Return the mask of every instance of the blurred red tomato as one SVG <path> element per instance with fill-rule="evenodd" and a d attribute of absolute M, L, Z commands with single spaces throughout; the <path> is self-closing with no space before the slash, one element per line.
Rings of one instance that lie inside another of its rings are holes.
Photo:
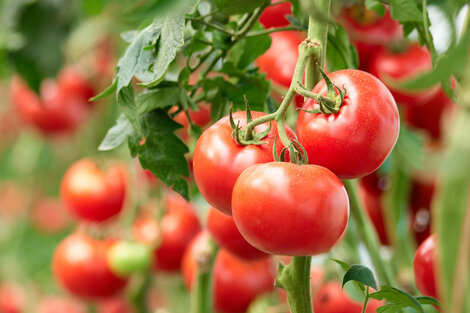
<path fill-rule="evenodd" d="M 259 21 L 265 28 L 278 27 L 286 26 L 290 24 L 286 17 L 288 15 L 292 15 L 292 3 L 288 1 L 283 2 L 279 4 L 275 4 L 282 0 L 273 0 L 271 6 L 269 6 L 264 10 L 259 19 Z"/>
<path fill-rule="evenodd" d="M 436 277 L 436 238 L 433 234 L 425 240 L 419 247 L 416 252 L 414 259 L 413 265 L 415 281 L 416 285 L 418 289 L 423 295 L 432 297 L 437 298 Z"/>
<path fill-rule="evenodd" d="M 141 243 L 151 246 L 156 246 L 160 242 L 161 238 L 161 232 L 160 225 L 157 220 L 149 216 L 142 216 L 135 221 L 133 225 L 133 236 L 135 240 Z"/>
<path fill-rule="evenodd" d="M 107 251 L 114 241 L 110 240 L 96 240 L 84 234 L 74 233 L 65 238 L 57 247 L 54 253 L 52 263 L 52 268 L 54 276 L 63 287 L 76 296 L 87 299 L 106 298 L 114 295 L 120 292 L 126 286 L 127 280 L 121 278 L 114 275 L 111 271 L 107 263 Z"/>
<path fill-rule="evenodd" d="M 411 213 L 411 227 L 418 244 L 422 243 L 424 240 L 430 236 L 431 218 L 431 206 L 434 193 L 437 185 L 433 182 L 429 182 L 413 180 L 410 197 Z"/>
<path fill-rule="evenodd" d="M 20 284 L 12 282 L 5 281 L 0 284 L 0 313 L 20 313 L 25 312 L 27 304 L 26 293 L 24 289 Z"/>
<path fill-rule="evenodd" d="M 28 193 L 25 194 L 25 190 L 20 186 L 12 182 L 4 182 L 0 184 L 0 216 L 2 220 L 14 220 L 19 218 L 25 215 L 27 210 Z"/>
<path fill-rule="evenodd" d="M 38 303 L 36 307 L 35 313 L 86 313 L 88 312 L 87 308 L 85 304 L 75 299 L 66 297 L 54 296 L 47 296 L 41 298 Z"/>
<path fill-rule="evenodd" d="M 91 159 L 82 159 L 73 164 L 67 171 L 64 176 L 61 183 L 61 196 L 67 208 L 77 216 L 82 219 L 94 222 L 102 222 L 120 213 L 123 207 L 126 191 L 126 179 L 122 166 L 116 165 L 108 168 L 106 172 L 101 171 Z"/>
<path fill-rule="evenodd" d="M 202 128 L 206 126 L 211 122 L 210 111 L 210 106 L 207 104 L 202 104 L 198 106 L 199 108 L 198 112 L 191 109 L 188 110 L 191 121 L 196 125 Z M 183 129 L 178 130 L 178 134 L 181 138 L 185 142 L 189 140 L 189 122 L 185 112 L 181 110 L 174 118 L 175 121 L 183 126 Z"/>
<path fill-rule="evenodd" d="M 80 68 L 75 66 L 69 66 L 62 69 L 57 78 L 57 83 L 61 91 L 69 97 L 80 99 L 85 103 L 91 105 L 94 103 L 87 101 L 94 96 L 95 92 L 93 88 Z"/>
<path fill-rule="evenodd" d="M 65 208 L 60 200 L 55 198 L 43 198 L 34 206 L 32 211 L 31 218 L 33 223 L 37 229 L 46 233 L 54 234 L 65 230 L 69 225 L 71 221 L 71 217 Z"/>

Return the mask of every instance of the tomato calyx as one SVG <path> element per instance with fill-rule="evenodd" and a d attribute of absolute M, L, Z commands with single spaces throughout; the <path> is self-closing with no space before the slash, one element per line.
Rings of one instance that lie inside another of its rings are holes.
<path fill-rule="evenodd" d="M 246 145 L 259 145 L 267 143 L 266 141 L 260 141 L 266 137 L 271 130 L 271 123 L 269 123 L 269 127 L 265 130 L 259 133 L 254 132 L 256 131 L 252 127 L 251 131 L 247 129 L 242 129 L 240 125 L 240 120 L 236 125 L 233 118 L 233 102 L 230 109 L 229 118 L 230 124 L 233 130 L 232 135 L 233 139 L 235 140 L 237 144 L 245 146 Z M 245 96 L 246 112 L 246 118 L 247 124 L 252 123 L 253 119 L 249 105 L 247 100 Z"/>
<path fill-rule="evenodd" d="M 297 86 L 295 86 L 295 91 L 299 94 L 305 97 L 310 98 L 316 101 L 319 105 L 319 107 L 313 110 L 299 109 L 308 113 L 315 114 L 319 113 L 328 114 L 334 114 L 338 112 L 344 100 L 347 91 L 345 87 L 341 89 L 331 81 L 326 73 L 318 66 L 317 67 L 325 81 L 327 88 L 328 92 L 326 97 L 312 92 L 307 90 L 300 82 L 297 82 Z"/>

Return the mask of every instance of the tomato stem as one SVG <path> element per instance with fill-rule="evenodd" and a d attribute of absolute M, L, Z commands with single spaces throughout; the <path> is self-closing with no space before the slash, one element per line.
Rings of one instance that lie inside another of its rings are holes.
<path fill-rule="evenodd" d="M 357 225 L 357 231 L 361 240 L 365 245 L 368 251 L 375 269 L 377 272 L 378 277 L 381 283 L 387 285 L 396 285 L 393 275 L 390 272 L 389 266 L 385 263 L 380 254 L 380 246 L 377 235 L 369 219 L 365 215 L 365 210 L 362 206 L 357 195 L 356 188 L 354 180 L 342 180 L 349 196 L 351 214 Z"/>
<path fill-rule="evenodd" d="M 278 274 L 276 281 L 276 286 L 282 288 L 286 291 L 287 298 L 291 313 L 313 313 L 312 301 L 310 287 L 310 278 L 311 256 L 293 256 L 290 263 L 288 266 L 281 264 L 279 265 Z"/>

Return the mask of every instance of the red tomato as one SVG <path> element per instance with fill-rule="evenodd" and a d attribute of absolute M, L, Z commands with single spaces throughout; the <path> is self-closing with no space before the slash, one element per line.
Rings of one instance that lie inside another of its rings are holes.
<path fill-rule="evenodd" d="M 377 171 L 374 172 L 363 177 L 359 180 L 360 184 L 361 187 L 371 193 L 377 194 L 381 194 L 390 187 L 390 182 L 389 178 L 385 175 L 382 174 Z"/>
<path fill-rule="evenodd" d="M 300 256 L 317 254 L 329 251 L 339 240 L 346 228 L 349 215 L 349 205 L 348 196 L 341 181 L 330 171 L 324 167 L 313 165 L 299 165 L 282 162 L 272 162 L 263 164 L 257 164 L 250 167 L 241 174 L 234 187 L 232 199 L 233 217 L 240 232 L 249 243 L 261 250 L 271 254 Z"/>
<path fill-rule="evenodd" d="M 238 176 L 249 166 L 258 163 L 270 162 L 274 160 L 272 151 L 274 140 L 278 132 L 276 123 L 272 122 L 270 131 L 266 137 L 261 140 L 267 143 L 260 145 L 250 145 L 246 146 L 238 145 L 232 137 L 232 129 L 227 115 L 203 132 L 196 145 L 193 156 L 193 170 L 196 183 L 202 195 L 210 205 L 226 214 L 231 215 L 231 200 L 233 187 Z M 241 127 L 245 127 L 246 123 L 246 112 L 234 112 L 233 117 L 236 124 L 239 122 Z M 266 123 L 256 127 L 256 133 L 262 132 L 268 128 L 270 124 Z M 281 153 L 283 146 L 280 140 L 276 140 L 278 156 Z M 286 127 L 288 137 L 295 138 L 295 135 L 290 128 Z M 252 112 L 253 118 L 255 119 L 266 114 L 259 112 Z"/>
<path fill-rule="evenodd" d="M 338 282 L 328 282 L 320 288 L 314 300 L 313 307 L 315 313 L 361 313 L 362 311 L 363 304 L 355 301 L 348 296 L 346 292 L 342 290 L 341 284 Z M 383 302 L 370 298 L 365 311 L 367 313 L 375 313 L 380 306 L 384 305 Z"/>
<path fill-rule="evenodd" d="M 50 198 L 46 198 L 39 201 L 33 208 L 31 216 L 33 224 L 40 230 L 46 233 L 57 233 L 65 230 L 69 225 L 71 221 L 71 217 L 59 199 Z"/>
<path fill-rule="evenodd" d="M 52 262 L 53 272 L 55 277 L 63 287 L 76 296 L 89 299 L 96 298 L 104 298 L 112 296 L 118 293 L 125 287 L 127 280 L 115 276 L 111 271 L 107 263 L 107 251 L 114 241 L 110 240 L 104 240 L 100 241 L 83 234 L 76 233 L 68 236 L 59 244 L 54 253 Z"/>
<path fill-rule="evenodd" d="M 431 207 L 432 201 L 436 186 L 434 182 L 426 182 L 414 180 L 412 185 L 411 192 L 411 197 L 410 201 L 411 209 L 411 227 L 417 241 L 419 245 L 426 239 L 430 236 L 431 218 Z"/>
<path fill-rule="evenodd" d="M 249 305 L 258 295 L 271 291 L 274 287 L 275 269 L 273 262 L 270 258 L 254 261 L 249 261 L 237 258 L 224 249 L 220 249 L 216 257 L 213 269 L 213 304 L 216 311 L 222 313 L 240 313 L 245 312 Z M 198 266 L 197 261 L 198 255 L 206 248 L 209 237 L 208 232 L 201 232 L 190 245 L 185 253 L 182 270 L 183 277 L 186 285 L 189 289 L 194 281 Z"/>
<path fill-rule="evenodd" d="M 307 151 L 309 163 L 323 166 L 329 169 L 342 179 L 358 178 L 366 175 L 377 169 L 385 160 L 392 150 L 398 137 L 399 127 L 399 117 L 396 104 L 389 90 L 375 77 L 365 72 L 357 70 L 341 70 L 328 75 L 333 83 L 347 90 L 343 103 L 336 114 L 313 114 L 302 111 L 299 114 L 297 122 L 297 133 L 299 141 Z M 327 88 L 324 79 L 314 87 L 313 92 L 326 96 Z M 308 99 L 302 109 L 312 110 L 319 106 L 314 100 Z"/>
<path fill-rule="evenodd" d="M 207 228 L 218 245 L 226 249 L 238 257 L 245 259 L 259 259 L 267 256 L 267 254 L 257 249 L 248 243 L 242 236 L 238 230 L 232 217 L 228 216 L 213 208 L 210 208 L 207 220 Z"/>
<path fill-rule="evenodd" d="M 425 240 L 419 247 L 416 252 L 414 259 L 413 265 L 415 281 L 416 285 L 418 289 L 423 295 L 432 297 L 437 298 L 436 279 L 435 280 L 436 272 L 436 256 L 437 258 L 436 249 L 436 238 L 433 234 Z"/>
<path fill-rule="evenodd" d="M 167 212 L 160 223 L 161 233 L 161 242 L 155 250 L 154 267 L 156 270 L 169 271 L 176 271 L 180 270 L 183 255 L 186 248 L 191 241 L 199 232 L 201 228 L 200 222 L 191 205 L 180 196 L 173 195 L 173 200 L 167 200 Z M 180 197 L 179 200 L 176 200 L 175 197 Z"/>
<path fill-rule="evenodd" d="M 285 16 L 292 15 L 292 4 L 288 1 L 277 4 L 276 3 L 282 0 L 273 0 L 272 5 L 267 7 L 260 16 L 259 21 L 265 28 L 278 27 L 288 26 L 290 23 Z"/>
<path fill-rule="evenodd" d="M 82 219 L 94 222 L 102 222 L 118 214 L 122 210 L 126 192 L 126 181 L 123 169 L 119 166 L 110 167 L 106 172 L 101 171 L 91 159 L 82 159 L 73 164 L 67 171 L 61 183 L 61 196 L 66 206 L 77 216 Z"/>
<path fill-rule="evenodd" d="M 21 313 L 26 311 L 27 304 L 26 301 L 26 294 L 24 288 L 20 285 L 16 283 L 10 282 L 2 282 L 0 285 L 0 312 L 5 313 Z"/>
<path fill-rule="evenodd" d="M 294 73 L 297 60 L 299 55 L 298 50 L 299 45 L 305 38 L 303 33 L 296 31 L 285 31 L 281 32 L 275 32 L 270 34 L 272 41 L 269 49 L 255 61 L 256 65 L 259 66 L 260 72 L 266 73 L 266 78 L 285 87 L 289 87 Z"/>
<path fill-rule="evenodd" d="M 97 304 L 96 312 L 99 313 L 131 313 L 135 312 L 129 303 L 122 297 L 114 297 L 112 298 L 100 300 Z"/>
<path fill-rule="evenodd" d="M 398 82 L 409 80 L 424 73 L 432 71 L 432 59 L 428 50 L 417 43 L 412 43 L 403 51 L 399 53 L 394 53 L 386 49 L 381 49 L 371 61 L 370 68 L 370 73 L 381 79 L 392 93 L 397 103 L 409 106 L 414 106 L 423 104 L 431 100 L 439 90 L 439 84 L 424 90 L 413 91 L 401 89 L 393 86 Z"/>
<path fill-rule="evenodd" d="M 380 240 L 383 245 L 388 245 L 389 243 L 386 227 L 384 220 L 384 216 L 383 207 L 381 201 L 381 194 L 371 192 L 367 189 L 362 187 L 362 184 L 359 190 L 359 195 L 363 203 L 368 215 L 372 222 Z"/>
<path fill-rule="evenodd" d="M 386 46 L 392 42 L 403 38 L 403 27 L 399 22 L 392 19 L 388 7 L 385 7 L 387 13 L 381 18 L 375 10 L 368 9 L 363 5 L 356 5 L 344 10 L 340 22 L 348 33 L 352 42 L 356 47 L 358 52 L 360 69 L 368 70 L 368 65 L 372 57 L 382 46 Z"/>
<path fill-rule="evenodd" d="M 41 98 L 29 88 L 23 80 L 18 77 L 14 77 L 11 83 L 11 100 L 23 120 L 28 124 L 33 126 L 46 135 L 49 135 L 74 131 L 85 119 L 89 109 L 83 103 L 83 99 L 79 99 L 73 96 L 70 96 L 60 89 L 59 85 L 55 81 L 49 80 L 43 81 L 41 85 Z"/>
<path fill-rule="evenodd" d="M 436 140 L 440 139 L 442 132 L 442 124 L 444 113 L 453 106 L 453 102 L 447 96 L 442 89 L 439 89 L 438 93 L 429 101 L 417 107 L 407 107 L 405 113 L 405 118 L 409 125 L 416 129 L 424 130 L 431 138 Z"/>
<path fill-rule="evenodd" d="M 203 128 L 208 125 L 211 121 L 210 114 L 210 108 L 208 104 L 204 104 L 199 106 L 199 111 L 194 111 L 189 108 L 189 114 L 191 119 L 194 124 Z M 186 112 L 182 111 L 176 115 L 174 119 L 175 121 L 183 126 L 183 129 L 178 130 L 179 135 L 183 141 L 189 140 L 189 122 L 185 113 Z"/>
<path fill-rule="evenodd" d="M 70 66 L 61 70 L 57 78 L 57 82 L 61 91 L 65 93 L 67 96 L 76 98 L 81 100 L 85 103 L 90 105 L 93 103 L 88 101 L 95 93 L 93 88 L 86 78 L 84 73 L 77 67 Z"/>
<path fill-rule="evenodd" d="M 48 296 L 40 299 L 38 303 L 35 312 L 36 313 L 87 313 L 88 311 L 85 304 L 75 299 L 63 297 L 53 296 Z"/>
<path fill-rule="evenodd" d="M 152 246 L 156 246 L 159 242 L 161 238 L 160 230 L 160 226 L 157 220 L 150 217 L 141 217 L 134 222 L 133 229 L 133 235 L 136 241 L 145 244 Z"/>

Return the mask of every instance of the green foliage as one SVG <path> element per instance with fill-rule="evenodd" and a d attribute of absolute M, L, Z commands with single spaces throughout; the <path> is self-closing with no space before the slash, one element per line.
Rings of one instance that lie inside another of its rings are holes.
<path fill-rule="evenodd" d="M 388 1 L 390 8 L 392 18 L 401 22 L 422 22 L 422 13 L 417 4 L 414 0 L 390 0 Z"/>
<path fill-rule="evenodd" d="M 349 281 L 353 281 L 360 282 L 366 286 L 374 288 L 376 290 L 378 289 L 374 276 L 371 270 L 368 268 L 364 266 L 360 265 L 352 265 L 347 271 L 344 276 L 343 279 L 342 286 L 344 287 L 345 284 Z"/>
<path fill-rule="evenodd" d="M 357 52 L 355 48 L 350 42 L 346 32 L 342 27 L 332 25 L 329 28 L 328 37 L 327 56 L 327 60 L 328 70 L 331 72 L 347 68 L 352 69 L 356 69 L 358 66 L 358 57 Z"/>
<path fill-rule="evenodd" d="M 269 0 L 240 0 L 236 1 L 230 0 L 213 0 L 217 8 L 222 12 L 229 15 L 236 14 L 240 14 L 247 13 L 252 11 L 259 6 L 261 6 Z"/>

